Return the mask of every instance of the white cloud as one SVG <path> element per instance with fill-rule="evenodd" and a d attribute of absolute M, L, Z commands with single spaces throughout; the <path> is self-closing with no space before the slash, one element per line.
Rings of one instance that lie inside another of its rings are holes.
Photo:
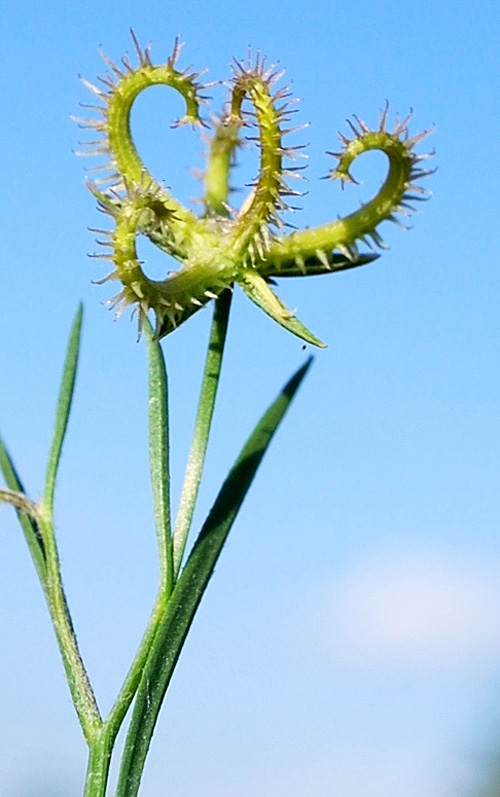
<path fill-rule="evenodd" d="M 322 585 L 307 602 L 316 644 L 328 647 L 337 660 L 360 665 L 412 665 L 426 669 L 453 666 L 478 667 L 500 665 L 500 562 L 495 563 L 463 558 L 459 559 L 442 551 L 420 549 L 417 554 L 413 551 L 386 552 L 365 560 L 339 579 Z"/>

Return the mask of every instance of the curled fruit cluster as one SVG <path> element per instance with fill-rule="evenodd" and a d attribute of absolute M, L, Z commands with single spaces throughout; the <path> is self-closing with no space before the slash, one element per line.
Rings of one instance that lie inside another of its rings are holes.
<path fill-rule="evenodd" d="M 139 93 L 151 86 L 161 84 L 177 90 L 185 101 L 185 115 L 175 124 L 203 125 L 200 110 L 206 99 L 199 75 L 175 68 L 181 48 L 178 40 L 165 64 L 153 66 L 149 47 L 141 48 L 132 33 L 138 60 L 136 68 L 125 55 L 119 67 L 103 55 L 109 69 L 99 87 L 82 80 L 102 104 L 89 106 L 99 112 L 99 118 L 76 119 L 82 127 L 96 131 L 102 138 L 85 145 L 84 155 L 107 155 L 103 179 L 88 183 L 102 211 L 114 220 L 113 230 L 96 230 L 106 238 L 98 242 L 110 250 L 98 256 L 112 260 L 114 270 L 100 282 L 119 280 L 123 289 L 109 304 L 120 311 L 132 304 L 139 314 L 139 326 L 150 309 L 155 312 L 157 337 L 166 335 L 221 292 L 237 283 L 250 299 L 285 328 L 310 343 L 324 346 L 271 291 L 272 278 L 328 273 L 370 262 L 376 254 L 359 254 L 357 242 L 384 246 L 376 227 L 384 220 L 398 222 L 396 214 L 408 215 L 412 201 L 426 198 L 429 192 L 414 182 L 430 172 L 419 164 L 430 155 L 415 155 L 414 148 L 428 133 L 409 138 L 407 120 L 397 121 L 392 133 L 386 129 L 387 105 L 381 113 L 378 129 L 372 130 L 356 116 L 349 124 L 353 134 L 352 140 L 341 134 L 342 152 L 333 153 L 339 162 L 329 175 L 344 182 L 352 179 L 349 169 L 354 159 L 368 150 L 380 150 L 388 156 L 388 174 L 377 195 L 353 214 L 326 225 L 286 234 L 280 214 L 289 209 L 289 198 L 301 193 L 287 184 L 304 166 L 283 165 L 303 156 L 300 147 L 287 147 L 282 140 L 298 128 L 287 128 L 292 111 L 289 87 L 275 88 L 283 73 L 258 56 L 244 63 L 235 61 L 226 111 L 214 122 L 204 179 L 204 213 L 200 218 L 176 199 L 148 172 L 134 145 L 130 127 L 131 106 Z M 259 171 L 248 196 L 237 212 L 229 206 L 229 174 L 243 131 L 255 124 L 260 155 Z M 181 266 L 162 281 L 147 278 L 136 252 L 136 238 L 141 234 L 178 260 Z M 251 102 L 253 113 L 243 110 L 244 101 Z"/>

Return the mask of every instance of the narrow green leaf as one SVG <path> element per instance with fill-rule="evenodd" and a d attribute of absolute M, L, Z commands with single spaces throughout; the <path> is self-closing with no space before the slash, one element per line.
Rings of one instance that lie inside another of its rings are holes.
<path fill-rule="evenodd" d="M 223 351 L 227 328 L 232 292 L 228 290 L 223 292 L 214 305 L 214 313 L 197 414 L 194 433 L 181 495 L 180 504 L 173 539 L 174 570 L 173 577 L 175 582 L 182 559 L 185 543 L 190 526 L 206 450 L 220 371 Z M 160 584 L 158 594 L 147 626 L 135 657 L 109 715 L 107 722 L 107 736 L 110 749 L 134 697 L 153 641 L 159 624 L 164 617 L 166 607 L 169 597 L 168 585 Z M 150 436 L 157 427 L 160 436 L 162 427 L 167 430 L 167 418 L 157 406 L 154 423 L 150 422 Z M 157 477 L 162 480 L 161 459 L 158 455 Z M 158 379 L 163 382 L 164 363 L 157 363 L 160 372 Z M 163 403 L 158 405 L 167 408 L 166 381 L 165 376 L 165 391 Z M 160 520 L 167 515 L 165 506 L 159 513 Z M 160 356 L 162 352 L 155 352 L 153 359 Z M 151 326 L 146 326 L 146 333 L 148 336 Z M 158 487 L 161 496 L 162 483 Z M 165 463 L 165 474 L 169 466 Z"/>
<path fill-rule="evenodd" d="M 232 290 L 224 290 L 215 303 L 212 324 L 193 435 L 185 473 L 173 535 L 174 563 L 174 574 L 176 578 L 180 569 L 195 507 L 204 465 L 219 382 L 229 319 L 232 296 Z"/>
<path fill-rule="evenodd" d="M 172 594 L 164 618 L 160 623 L 139 686 L 123 755 L 116 797 L 137 797 L 147 753 L 163 699 L 189 629 L 229 532 L 264 455 L 278 426 L 286 412 L 311 363 L 310 358 L 285 386 L 277 398 L 263 416 L 241 452 L 223 485 L 207 518 Z"/>
<path fill-rule="evenodd" d="M 46 577 L 46 565 L 44 545 L 40 531 L 34 518 L 20 509 L 16 509 L 16 512 L 42 585 L 45 587 Z M 1 438 L 0 439 L 0 468 L 4 476 L 7 486 L 12 490 L 25 495 L 25 490 L 12 460 Z"/>
<path fill-rule="evenodd" d="M 45 486 L 42 503 L 45 508 L 52 512 L 55 485 L 60 458 L 70 412 L 77 368 L 80 342 L 83 308 L 80 303 L 72 326 L 69 339 L 56 411 L 56 416 L 46 475 Z"/>
<path fill-rule="evenodd" d="M 60 456 L 72 400 L 78 357 L 82 317 L 82 308 L 80 304 L 71 330 L 57 407 L 55 425 L 48 463 L 43 501 L 35 508 L 36 518 L 30 517 L 21 509 L 19 516 L 45 595 L 56 635 L 73 701 L 85 737 L 89 745 L 93 743 L 102 726 L 102 722 L 92 688 L 80 654 L 62 582 L 52 515 L 54 490 Z M 0 440 L 0 463 L 10 489 L 24 494 L 21 482 L 8 453 Z"/>
<path fill-rule="evenodd" d="M 162 349 L 155 337 L 148 320 L 144 325 L 148 351 L 149 401 L 149 453 L 151 485 L 160 564 L 161 590 L 169 593 L 173 584 L 173 561 L 170 508 L 169 443 L 168 396 L 167 374 Z"/>

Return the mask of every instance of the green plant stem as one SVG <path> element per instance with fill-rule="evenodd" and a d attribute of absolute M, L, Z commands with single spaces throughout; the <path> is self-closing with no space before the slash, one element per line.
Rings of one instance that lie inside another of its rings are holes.
<path fill-rule="evenodd" d="M 160 345 L 154 338 L 154 332 L 147 321 L 144 326 L 147 343 L 149 395 L 149 448 L 150 470 L 159 559 L 159 586 L 157 596 L 145 631 L 136 655 L 107 719 L 96 741 L 91 744 L 86 781 L 85 797 L 101 797 L 105 794 L 110 762 L 115 740 L 136 692 L 147 657 L 159 623 L 165 612 L 173 583 L 173 569 L 170 509 L 168 410 L 168 385 L 165 364 Z"/>
<path fill-rule="evenodd" d="M 71 408 L 79 354 L 82 319 L 82 306 L 80 305 L 76 314 L 69 338 L 56 411 L 56 417 L 48 461 L 43 498 L 37 507 L 25 497 L 23 487 L 14 465 L 4 445 L 0 440 L 0 466 L 12 493 L 5 492 L 4 497 L 17 507 L 18 515 L 45 595 L 74 705 L 86 740 L 90 744 L 95 740 L 103 724 L 91 685 L 79 651 L 63 587 L 57 546 L 55 537 L 53 512 L 54 494 L 59 464 Z"/>
<path fill-rule="evenodd" d="M 90 751 L 89 756 L 85 784 L 84 797 L 105 797 L 107 788 L 112 750 L 115 737 L 112 734 L 108 725 L 104 724 L 99 734 L 96 738 L 89 746 Z"/>
<path fill-rule="evenodd" d="M 175 575 L 173 571 L 172 542 L 170 527 L 168 417 L 168 385 L 165 364 L 160 347 L 148 322 L 145 326 L 149 367 L 149 443 L 151 479 L 159 555 L 160 578 L 158 593 L 145 631 L 136 655 L 108 717 L 97 739 L 91 744 L 86 781 L 85 797 L 104 797 L 114 742 L 137 690 L 153 642 L 166 613 Z M 180 563 L 193 513 L 205 456 L 220 370 L 232 293 L 227 290 L 216 303 L 209 342 L 193 441 L 188 462 L 177 526 L 183 536 L 177 550 Z"/>
<path fill-rule="evenodd" d="M 205 193 L 204 199 L 207 216 L 229 217 L 228 206 L 229 184 L 229 173 L 239 141 L 240 124 L 230 123 L 216 125 L 214 137 L 211 143 L 207 166 L 204 176 Z"/>
<path fill-rule="evenodd" d="M 161 589 L 156 600 L 145 631 L 136 655 L 108 717 L 96 737 L 89 745 L 90 751 L 85 786 L 84 797 L 105 797 L 109 768 L 115 741 L 128 710 L 135 695 L 149 652 L 160 622 L 165 614 L 167 602 Z"/>
<path fill-rule="evenodd" d="M 174 572 L 176 578 L 179 573 L 197 498 L 205 459 L 220 375 L 228 325 L 232 294 L 231 290 L 225 290 L 215 303 L 211 332 L 203 376 L 192 442 L 188 458 L 174 530 L 173 537 Z"/>
<path fill-rule="evenodd" d="M 161 347 L 155 339 L 151 325 L 146 320 L 144 328 L 147 343 L 149 398 L 149 450 L 151 485 L 158 545 L 159 565 L 159 584 L 158 593 L 145 631 L 138 650 L 108 717 L 96 739 L 91 743 L 85 787 L 85 797 L 101 797 L 105 796 L 110 763 L 115 740 L 135 694 L 159 621 L 164 613 L 173 584 L 173 570 L 170 505 L 168 419 L 168 391 L 166 370 Z"/>
<path fill-rule="evenodd" d="M 153 494 L 155 501 L 155 515 L 160 536 L 168 515 L 165 505 L 167 490 L 161 492 L 161 484 L 168 485 L 168 448 L 167 435 L 163 436 L 160 427 L 168 428 L 168 402 L 166 374 L 162 375 L 164 364 L 159 345 L 152 340 L 150 327 L 146 327 L 148 343 L 150 398 L 150 456 Z M 227 292 L 216 302 L 198 411 L 204 433 L 194 434 L 198 453 L 195 464 L 189 472 L 197 477 L 189 482 L 191 500 L 196 499 L 206 447 L 226 333 L 231 299 L 231 293 Z M 167 608 L 169 595 L 164 586 L 165 582 L 161 565 L 162 559 L 162 544 L 160 541 L 160 583 L 158 593 L 147 626 L 135 657 L 106 722 L 108 745 L 112 746 L 136 692 L 152 642 Z M 162 439 L 159 447 L 154 444 L 155 437 Z M 187 524 L 184 528 L 188 529 L 192 514 L 192 509 Z M 191 460 L 196 459 L 191 452 Z"/>
<path fill-rule="evenodd" d="M 83 310 L 80 304 L 70 333 L 57 405 L 55 423 L 49 455 L 43 497 L 38 507 L 38 515 L 37 524 L 43 545 L 45 564 L 44 580 L 42 582 L 74 705 L 85 737 L 89 745 L 94 739 L 103 725 L 97 704 L 78 646 L 63 587 L 58 550 L 55 535 L 53 509 L 56 480 L 73 397 L 79 354 Z"/>
<path fill-rule="evenodd" d="M 96 700 L 82 659 L 80 654 L 63 587 L 52 514 L 40 505 L 39 512 L 39 523 L 45 549 L 47 571 L 45 592 L 51 617 L 73 701 L 85 738 L 89 744 L 94 740 L 102 726 L 102 722 Z"/>
<path fill-rule="evenodd" d="M 160 577 L 160 595 L 168 599 L 174 585 L 173 554 L 170 509 L 169 441 L 168 398 L 168 384 L 165 363 L 160 344 L 155 340 L 153 330 L 148 320 L 144 326 L 147 343 L 149 386 L 149 451 L 150 473 L 155 522 L 158 545 Z"/>
<path fill-rule="evenodd" d="M 123 752 L 116 797 L 137 797 L 147 754 L 163 699 L 191 624 L 230 530 L 262 459 L 310 364 L 309 359 L 290 380 L 264 415 L 245 445 L 223 485 L 198 537 L 169 601 L 166 611 L 158 626 L 140 682 Z"/>
<path fill-rule="evenodd" d="M 187 463 L 173 534 L 173 550 L 174 578 L 177 578 L 180 570 L 195 507 L 204 464 L 219 381 L 229 318 L 232 296 L 231 290 L 226 290 L 216 299 L 209 342 L 192 441 Z M 206 173 L 204 177 L 205 189 L 204 199 L 207 215 L 228 216 L 229 170 L 238 142 L 239 125 L 217 125 L 215 136 L 211 143 Z"/>

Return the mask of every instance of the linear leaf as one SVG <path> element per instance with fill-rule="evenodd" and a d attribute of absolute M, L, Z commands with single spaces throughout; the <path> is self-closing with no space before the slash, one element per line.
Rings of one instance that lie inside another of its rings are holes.
<path fill-rule="evenodd" d="M 173 568 L 170 507 L 169 444 L 168 389 L 166 368 L 162 350 L 159 342 L 155 340 L 152 328 L 148 321 L 144 326 L 146 336 L 148 353 L 149 401 L 149 448 L 150 476 L 161 573 L 162 591 L 170 591 L 173 581 Z"/>
<path fill-rule="evenodd" d="M 232 297 L 231 290 L 225 290 L 215 301 L 213 319 L 193 435 L 173 534 L 174 556 L 174 571 L 176 577 L 179 573 L 196 503 L 204 465 L 221 371 Z"/>
<path fill-rule="evenodd" d="M 79 353 L 83 308 L 80 303 L 70 333 L 57 405 L 55 422 L 46 475 L 44 494 L 42 503 L 52 512 L 55 485 L 60 458 L 72 402 Z"/>
<path fill-rule="evenodd" d="M 139 685 L 132 717 L 125 745 L 116 797 L 136 797 L 147 753 L 163 699 L 189 629 L 229 532 L 264 455 L 278 426 L 286 412 L 311 363 L 310 358 L 290 380 L 263 416 L 245 445 L 224 483 L 206 520 L 171 596 L 164 618 L 160 623 Z"/>

